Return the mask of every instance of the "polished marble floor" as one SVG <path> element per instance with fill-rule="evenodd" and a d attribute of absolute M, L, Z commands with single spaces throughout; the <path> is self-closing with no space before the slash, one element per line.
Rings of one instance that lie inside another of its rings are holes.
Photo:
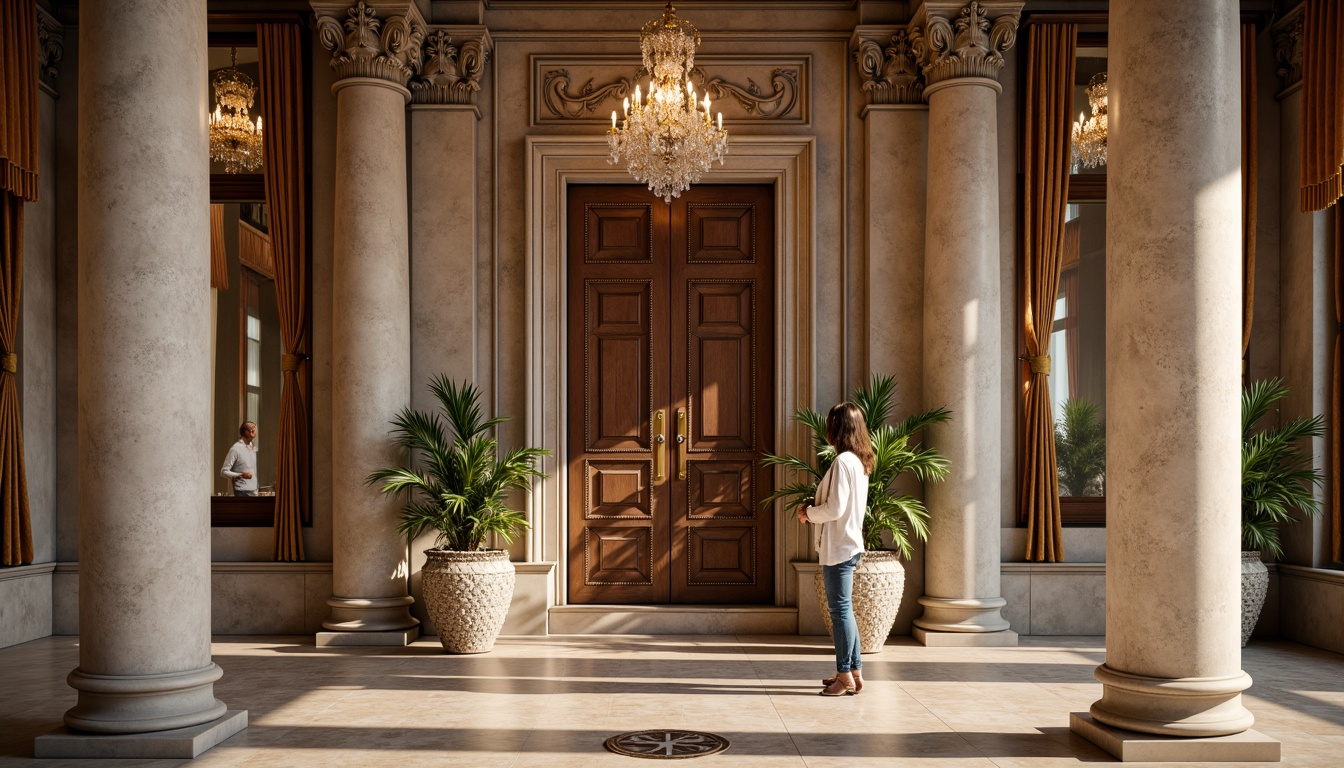
<path fill-rule="evenodd" d="M 785 636 L 554 636 L 543 638 L 503 638 L 490 655 L 446 656 L 432 637 L 405 648 L 316 648 L 312 638 L 220 637 L 213 646 L 216 661 L 226 672 L 215 692 L 231 708 L 248 709 L 251 726 L 190 764 L 204 766 L 487 766 L 491 768 L 645 766 L 653 763 L 604 752 L 603 739 L 621 732 L 661 727 L 709 730 L 732 740 L 728 752 L 681 763 L 690 766 L 793 766 L 813 768 L 877 766 L 1057 766 L 1113 762 L 1109 756 L 1067 731 L 1068 712 L 1085 709 L 1101 692 L 1091 673 L 1104 656 L 1103 639 L 1023 637 L 1021 647 L 983 649 L 923 648 L 907 638 L 894 638 L 882 653 L 865 657 L 866 690 L 858 697 L 821 698 L 815 680 L 833 669 L 829 646 L 822 639 Z M 1242 665 L 1257 681 L 1245 699 L 1261 731 L 1283 741 L 1283 767 L 1344 767 L 1344 657 L 1291 643 L 1255 641 L 1246 649 Z M 51 637 L 0 650 L 0 766 L 175 766 L 186 761 L 72 761 L 32 759 L 32 738 L 58 725 L 75 696 L 63 679 L 77 663 L 77 637 Z"/>

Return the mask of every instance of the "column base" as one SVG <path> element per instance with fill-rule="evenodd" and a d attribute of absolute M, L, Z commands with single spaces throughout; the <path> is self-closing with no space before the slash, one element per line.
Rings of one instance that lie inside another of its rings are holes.
<path fill-rule="evenodd" d="M 999 633 L 1010 629 L 1010 623 L 1001 616 L 1001 609 L 1007 604 L 1003 597 L 969 598 L 939 598 L 924 596 L 917 600 L 924 608 L 924 614 L 914 621 L 915 626 L 929 632 L 962 633 Z"/>
<path fill-rule="evenodd" d="M 916 641 L 927 647 L 1016 647 L 1019 643 L 1019 636 L 1016 632 L 1009 630 L 993 632 L 956 632 L 928 631 L 918 627 L 912 627 L 912 636 Z"/>
<path fill-rule="evenodd" d="M 1124 672 L 1102 664 L 1093 674 L 1103 685 L 1102 698 L 1091 705 L 1090 713 L 1095 720 L 1115 728 L 1143 733 L 1184 738 L 1228 736 L 1246 731 L 1254 724 L 1254 716 L 1242 705 L 1240 693 L 1252 685 L 1251 678 L 1242 671 L 1223 677 L 1193 678 L 1158 678 Z"/>
<path fill-rule="evenodd" d="M 248 710 L 227 710 L 221 718 L 191 727 L 137 734 L 94 734 L 74 731 L 65 726 L 37 737 L 34 741 L 34 757 L 41 758 L 119 759 L 124 758 L 155 759 L 189 759 L 194 758 L 248 727 Z"/>
<path fill-rule="evenodd" d="M 213 696 L 213 685 L 222 675 L 222 670 L 212 662 L 206 667 L 176 672 L 142 675 L 106 675 L 90 673 L 76 667 L 68 676 L 67 683 L 78 692 L 77 704 L 64 714 L 64 724 L 80 732 L 107 734 L 138 734 L 188 728 L 215 721 L 227 712 L 227 707 Z"/>
<path fill-rule="evenodd" d="M 419 620 L 410 615 L 410 607 L 415 601 L 411 595 L 381 598 L 355 598 L 332 596 L 325 601 L 331 608 L 331 615 L 321 624 L 324 630 L 342 633 L 360 633 L 399 632 L 413 630 L 418 631 Z"/>
<path fill-rule="evenodd" d="M 370 647 L 383 646 L 404 647 L 415 641 L 421 635 L 418 626 L 410 629 L 394 631 L 343 632 L 335 631 L 324 631 L 316 633 L 316 646 L 321 647 L 327 646 L 338 647 Z"/>
<path fill-rule="evenodd" d="M 1279 762 L 1281 758 L 1281 743 L 1255 730 L 1249 730 L 1232 735 L 1211 737 L 1192 737 L 1162 736 L 1116 728 L 1097 721 L 1087 712 L 1071 712 L 1070 717 L 1070 730 L 1123 762 Z"/>

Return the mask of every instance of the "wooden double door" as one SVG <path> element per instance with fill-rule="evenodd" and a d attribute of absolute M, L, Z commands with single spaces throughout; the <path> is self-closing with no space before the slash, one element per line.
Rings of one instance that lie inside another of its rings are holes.
<path fill-rule="evenodd" d="M 667 204 L 639 186 L 571 186 L 568 196 L 568 346 L 569 600 L 573 603 L 640 604 L 767 604 L 773 601 L 773 508 L 760 503 L 771 491 L 772 473 L 761 466 L 762 453 L 774 449 L 774 206 L 771 186 L 696 186 Z"/>

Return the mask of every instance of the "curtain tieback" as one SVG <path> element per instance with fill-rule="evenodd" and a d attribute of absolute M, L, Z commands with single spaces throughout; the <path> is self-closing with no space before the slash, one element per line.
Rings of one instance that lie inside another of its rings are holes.
<path fill-rule="evenodd" d="M 300 364 L 303 360 L 307 359 L 307 355 L 284 353 L 281 358 L 281 369 L 282 373 L 287 372 L 296 372 Z"/>
<path fill-rule="evenodd" d="M 1027 360 L 1030 366 L 1031 373 L 1047 375 L 1051 374 L 1051 357 L 1047 355 L 1039 356 L 1025 356 L 1024 359 Z"/>
<path fill-rule="evenodd" d="M 0 366 L 3 370 L 12 374 L 17 374 L 18 357 L 17 353 L 11 352 L 6 352 L 0 359 Z"/>

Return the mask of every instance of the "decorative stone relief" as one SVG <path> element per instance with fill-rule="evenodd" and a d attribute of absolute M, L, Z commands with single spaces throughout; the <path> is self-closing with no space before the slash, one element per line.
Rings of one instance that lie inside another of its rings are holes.
<path fill-rule="evenodd" d="M 723 112 L 725 120 L 765 120 L 782 123 L 806 124 L 809 57 L 791 57 L 769 61 L 715 60 L 711 57 L 699 57 L 706 67 L 694 67 L 690 76 L 700 95 L 707 94 L 714 103 L 714 110 Z M 607 122 L 611 111 L 621 112 L 623 99 L 633 95 L 636 86 L 646 82 L 649 74 L 641 67 L 631 67 L 628 61 L 603 57 L 562 60 L 534 57 L 533 125 L 582 122 Z M 758 80 L 770 83 L 768 92 Z"/>
<path fill-rule="evenodd" d="M 972 77 L 996 79 L 1003 64 L 1003 54 L 1014 45 L 1020 12 L 1024 4 L 1021 0 L 976 0 L 966 3 L 958 2 L 925 2 L 917 11 L 907 30 L 914 54 L 921 64 L 927 87 L 947 79 Z"/>
<path fill-rule="evenodd" d="M 57 65 L 63 58 L 64 26 L 40 6 L 37 7 L 37 27 L 39 44 L 38 59 L 40 84 L 50 90 L 51 94 L 56 96 L 56 85 L 58 77 Z"/>
<path fill-rule="evenodd" d="M 859 28 L 855 31 L 854 58 L 858 66 L 863 83 L 862 87 L 871 104 L 923 104 L 923 80 L 908 31 L 904 28 L 898 28 L 893 31 L 873 28 Z"/>
<path fill-rule="evenodd" d="M 324 47 L 333 52 L 331 66 L 339 78 L 364 77 L 387 80 L 404 86 L 419 68 L 425 25 L 418 9 L 413 3 L 367 3 L 362 0 L 351 6 L 346 3 L 312 2 L 316 14 L 318 37 Z M 379 11 L 389 14 L 384 21 L 378 18 Z"/>
<path fill-rule="evenodd" d="M 1281 88 L 1277 98 L 1282 98 L 1302 82 L 1303 62 L 1302 39 L 1304 14 L 1303 9 L 1305 4 L 1299 4 L 1274 23 L 1271 28 L 1274 56 L 1279 65 L 1277 72 L 1281 81 Z"/>
<path fill-rule="evenodd" d="M 416 103 L 440 104 L 474 104 L 480 88 L 480 80 L 494 45 L 485 27 L 436 27 L 431 29 L 422 46 L 424 56 L 420 73 L 411 80 L 409 85 Z M 455 34 L 461 43 L 453 43 Z"/>

